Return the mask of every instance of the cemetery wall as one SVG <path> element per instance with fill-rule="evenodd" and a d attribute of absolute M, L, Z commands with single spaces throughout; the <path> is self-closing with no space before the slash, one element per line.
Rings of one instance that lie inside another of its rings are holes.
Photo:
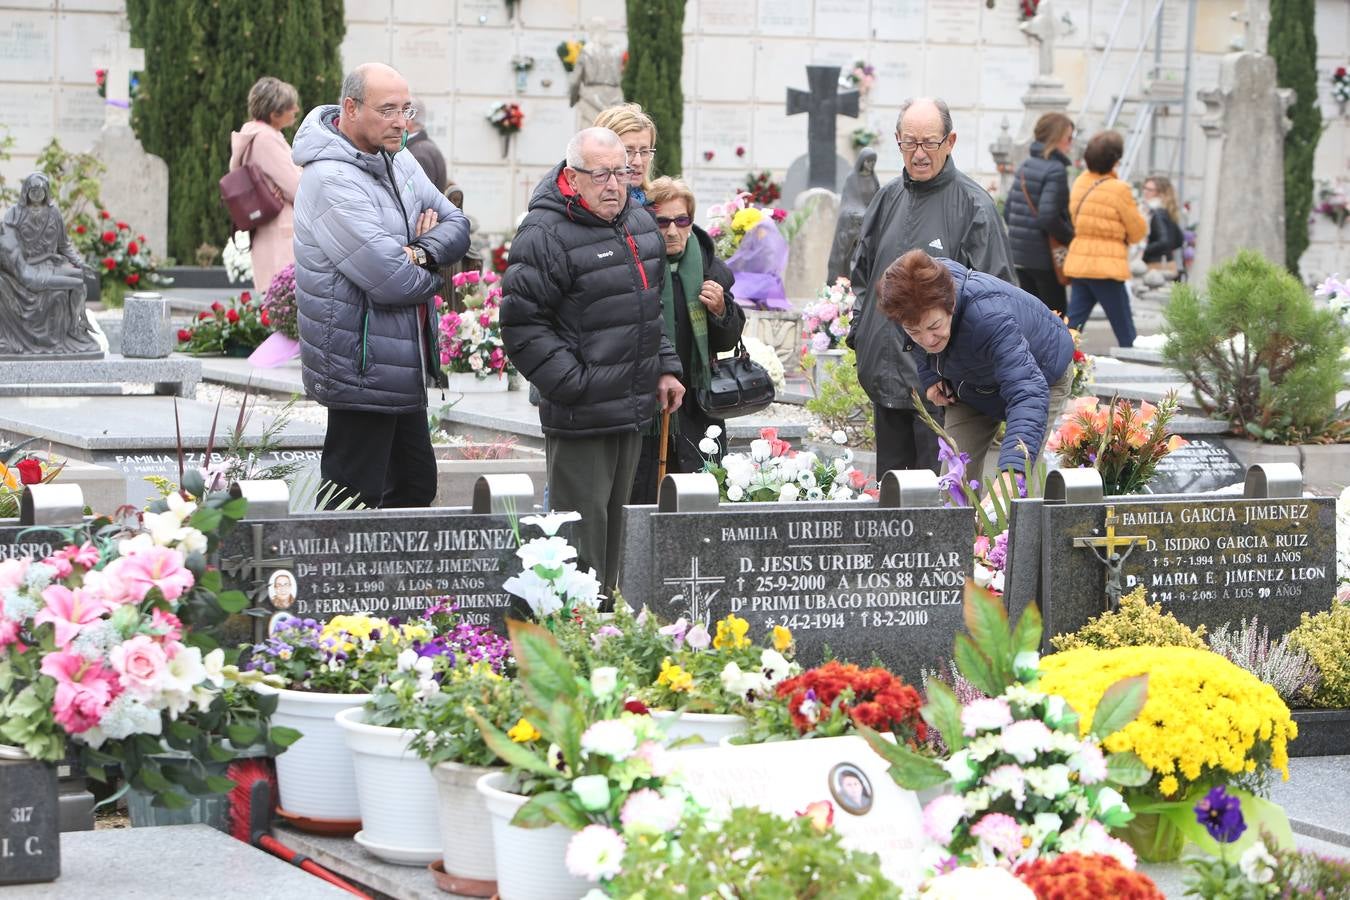
<path fill-rule="evenodd" d="M 936 92 L 953 106 L 957 135 L 956 162 L 986 183 L 997 180 L 989 149 L 1006 117 L 1015 133 L 1023 117 L 1020 99 L 1036 69 L 1036 52 L 1018 30 L 1017 3 L 1000 0 L 992 10 L 977 0 L 691 0 L 686 6 L 684 88 L 686 103 L 682 157 L 703 211 L 742 182 L 751 165 L 772 170 L 780 180 L 791 162 L 806 151 L 806 116 L 784 116 L 785 88 L 805 88 L 805 64 L 866 61 L 877 68 L 877 82 L 859 121 L 840 119 L 840 150 L 849 159 L 848 133 L 860 123 L 880 132 L 878 172 L 883 181 L 900 171 L 899 153 L 889 139 L 896 106 L 906 96 Z M 554 51 L 560 41 L 585 37 L 586 23 L 598 16 L 606 20 L 617 43 L 624 41 L 624 0 L 525 0 L 510 21 L 502 0 L 348 0 L 343 65 L 378 59 L 400 67 L 426 105 L 428 130 L 447 155 L 454 177 L 465 186 L 471 215 L 489 233 L 509 228 L 539 177 L 559 159 L 575 120 L 567 101 L 567 77 Z M 0 0 L 0 119 L 17 139 L 14 158 L 0 167 L 8 178 L 28 172 L 40 147 L 55 133 L 71 149 L 89 149 L 102 123 L 102 104 L 93 86 L 93 58 L 120 16 L 120 0 Z M 1056 74 L 1066 82 L 1073 114 L 1080 109 L 1120 5 L 1119 0 L 1056 0 L 1057 10 L 1073 24 L 1057 41 Z M 1350 40 L 1350 7 L 1342 0 L 1318 0 L 1319 88 L 1328 128 L 1319 146 L 1316 175 L 1325 179 L 1350 172 L 1350 128 L 1332 100 L 1326 73 L 1345 62 Z M 1243 32 L 1231 15 L 1246 7 L 1242 0 L 1199 0 L 1194 89 L 1214 87 L 1220 57 Z M 1304 265 L 1310 275 L 1334 270 L 1346 256 L 1346 236 L 1318 216 Z M 1161 63 L 1180 79 L 1186 26 L 1186 1 L 1166 0 Z M 520 102 L 527 120 L 503 159 L 501 140 L 486 122 L 488 108 L 502 99 Z M 1091 105 L 1101 110 L 1130 67 L 1132 53 L 1116 50 Z M 1135 47 L 1151 4 L 1131 1 L 1123 18 L 1117 47 Z M 1203 144 L 1196 105 L 1188 154 L 1196 171 L 1186 190 L 1199 204 Z M 518 91 L 511 61 L 514 56 L 533 56 L 534 66 Z M 1160 144 L 1163 160 L 1174 144 Z"/>

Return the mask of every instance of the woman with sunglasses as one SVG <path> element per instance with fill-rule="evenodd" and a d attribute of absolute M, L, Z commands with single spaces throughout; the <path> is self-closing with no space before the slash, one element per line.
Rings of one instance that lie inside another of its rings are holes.
<path fill-rule="evenodd" d="M 670 447 L 666 455 L 668 474 L 701 471 L 706 458 L 699 446 L 709 425 L 723 428 L 714 457 L 719 459 L 726 449 L 725 421 L 711 417 L 698 405 L 697 389 L 708 385 L 711 365 L 717 353 L 735 348 L 745 324 L 745 314 L 732 298 L 733 274 L 714 252 L 712 238 L 692 221 L 696 201 L 690 187 L 682 181 L 663 176 L 650 184 L 646 192 L 650 210 L 665 242 L 667 268 L 661 297 L 666 334 L 675 346 L 684 374 L 682 378 L 686 391 L 683 402 L 670 424 Z M 658 417 L 645 435 L 630 501 L 633 505 L 656 502 L 661 423 Z"/>

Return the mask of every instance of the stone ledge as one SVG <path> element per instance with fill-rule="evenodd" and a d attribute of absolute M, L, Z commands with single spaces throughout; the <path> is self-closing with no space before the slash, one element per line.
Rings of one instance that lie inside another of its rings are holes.
<path fill-rule="evenodd" d="M 342 877 L 361 884 L 395 900 L 453 900 L 462 896 L 441 891 L 435 883 L 432 873 L 424 866 L 403 866 L 384 862 L 369 854 L 351 838 L 330 837 L 306 834 L 285 826 L 279 826 L 274 829 L 274 836 L 289 848 L 305 853 L 321 865 Z"/>
<path fill-rule="evenodd" d="M 28 385 L 31 393 L 40 393 L 30 387 L 36 385 L 131 384 L 174 385 L 177 396 L 193 399 L 202 374 L 201 362 L 187 358 L 129 359 L 115 354 L 101 360 L 46 360 L 0 361 L 0 384 L 15 386 Z"/>
<path fill-rule="evenodd" d="M 1350 709 L 1295 709 L 1292 714 L 1300 732 L 1289 748 L 1289 755 L 1293 758 L 1301 758 L 1325 756 L 1340 752 L 1350 752 Z M 1343 838 L 1341 843 L 1350 843 L 1350 839 Z"/>

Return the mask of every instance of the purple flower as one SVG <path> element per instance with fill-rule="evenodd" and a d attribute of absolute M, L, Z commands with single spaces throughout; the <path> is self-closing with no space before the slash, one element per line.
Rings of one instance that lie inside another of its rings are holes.
<path fill-rule="evenodd" d="M 1212 838 L 1221 843 L 1231 843 L 1238 840 L 1247 827 L 1242 815 L 1240 803 L 1237 797 L 1227 794 L 1223 785 L 1217 785 L 1212 789 L 1198 802 L 1194 808 L 1198 823 L 1204 826 Z"/>
<path fill-rule="evenodd" d="M 1008 531 L 1002 531 L 995 539 L 987 555 L 987 559 L 990 565 L 990 567 L 1000 571 L 1004 569 L 1006 562 L 1008 535 Z"/>

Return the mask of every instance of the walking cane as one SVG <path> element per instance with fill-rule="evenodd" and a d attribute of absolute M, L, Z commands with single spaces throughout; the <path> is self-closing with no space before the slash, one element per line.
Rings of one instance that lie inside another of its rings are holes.
<path fill-rule="evenodd" d="M 658 460 L 657 491 L 658 497 L 661 482 L 666 474 L 669 436 L 670 416 L 670 410 L 663 411 Z"/>

